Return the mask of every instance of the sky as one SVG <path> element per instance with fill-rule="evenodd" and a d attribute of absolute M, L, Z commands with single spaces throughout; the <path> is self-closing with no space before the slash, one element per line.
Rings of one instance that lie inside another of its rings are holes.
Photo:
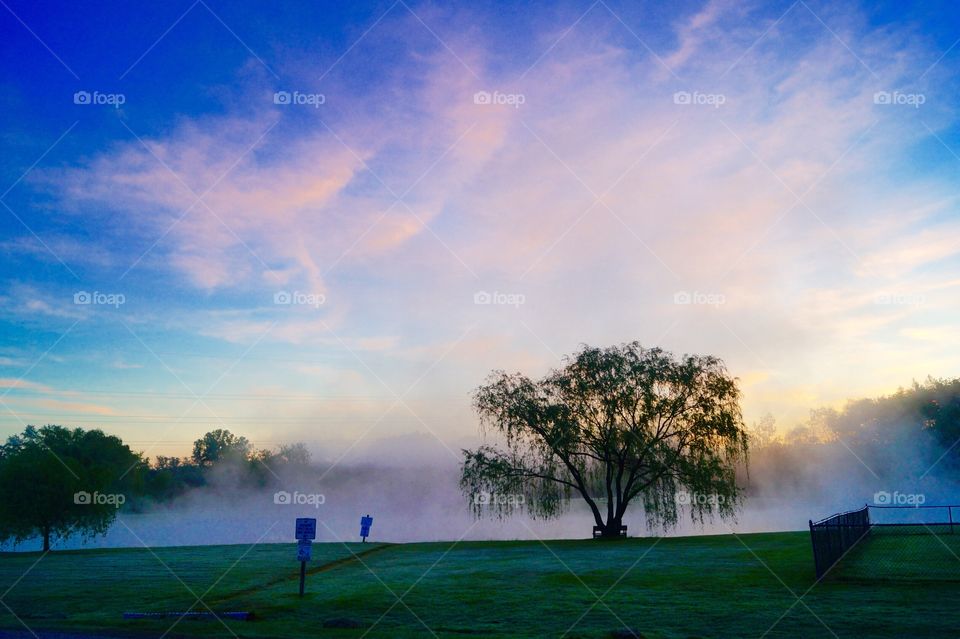
<path fill-rule="evenodd" d="M 263 447 L 303 440 L 320 456 L 373 455 L 410 459 L 436 450 L 456 456 L 478 436 L 470 394 L 494 368 L 541 376 L 583 345 L 606 346 L 634 340 L 676 352 L 717 355 L 740 380 L 748 423 L 770 412 L 783 430 L 804 421 L 812 408 L 893 391 L 917 378 L 958 375 L 960 261 L 958 84 L 960 7 L 948 2 L 566 2 L 554 3 L 288 2 L 40 3 L 0 0 L 0 434 L 43 423 L 104 428 L 150 456 L 187 454 L 194 438 L 223 426 Z"/>

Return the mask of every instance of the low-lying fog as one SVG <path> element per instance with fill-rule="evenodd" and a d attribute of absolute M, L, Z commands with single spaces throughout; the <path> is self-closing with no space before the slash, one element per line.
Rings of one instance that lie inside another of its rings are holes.
<path fill-rule="evenodd" d="M 215 472 L 207 486 L 191 490 L 171 502 L 147 505 L 141 513 L 122 512 L 106 535 L 86 540 L 76 538 L 55 543 L 53 548 L 158 546 L 248 543 L 292 542 L 295 517 L 317 517 L 317 542 L 359 541 L 359 519 L 367 513 L 374 517 L 371 541 L 401 542 L 451 540 L 584 538 L 590 536 L 594 521 L 583 501 L 574 500 L 569 511 L 555 520 L 534 520 L 522 513 L 506 518 L 475 518 L 458 486 L 458 461 L 450 451 L 429 435 L 413 435 L 352 450 L 335 464 L 336 455 L 325 456 L 323 451 L 313 450 L 314 464 L 294 472 L 286 468 L 272 486 L 262 489 L 239 488 L 238 476 L 227 467 Z M 807 529 L 808 521 L 873 502 L 875 494 L 883 490 L 893 502 L 916 494 L 925 505 L 956 503 L 957 483 L 944 479 L 937 465 L 930 469 L 930 451 L 897 447 L 896 455 L 869 453 L 839 440 L 827 444 L 798 442 L 761 447 L 752 451 L 749 477 L 744 474 L 741 483 L 748 489 L 737 521 L 706 521 L 702 526 L 685 517 L 671 530 L 648 530 L 639 503 L 629 510 L 625 518 L 631 536 L 664 534 L 673 535 L 800 530 Z M 7 545 L 5 550 L 36 550 L 40 542 L 33 540 L 15 546 Z"/>

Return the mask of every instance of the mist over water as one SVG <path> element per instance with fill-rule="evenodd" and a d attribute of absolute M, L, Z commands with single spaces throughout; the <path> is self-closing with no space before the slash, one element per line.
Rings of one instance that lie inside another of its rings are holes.
<path fill-rule="evenodd" d="M 500 520 L 495 517 L 475 518 L 458 486 L 459 466 L 451 451 L 423 436 L 412 435 L 405 446 L 398 442 L 379 442 L 348 455 L 338 462 L 319 462 L 297 469 L 285 468 L 264 488 L 245 487 L 238 469 L 227 466 L 216 469 L 205 486 L 191 490 L 170 502 L 146 504 L 141 512 L 122 512 L 106 535 L 89 539 L 73 538 L 53 544 L 55 549 L 80 548 L 272 543 L 292 542 L 296 517 L 317 517 L 317 542 L 359 542 L 359 519 L 367 513 L 375 517 L 370 541 L 393 542 L 588 538 L 594 522 L 585 502 L 575 499 L 566 513 L 553 520 L 534 520 L 522 512 Z M 740 484 L 746 487 L 745 502 L 735 521 L 707 520 L 701 525 L 684 513 L 676 527 L 668 530 L 648 530 L 640 504 L 635 504 L 624 517 L 631 536 L 718 534 L 805 530 L 809 521 L 874 502 L 876 493 L 887 493 L 892 501 L 918 494 L 925 505 L 957 503 L 958 484 L 944 477 L 941 466 L 931 466 L 933 450 L 920 438 L 909 448 L 901 441 L 894 456 L 884 447 L 872 452 L 861 445 L 852 450 L 846 442 L 777 444 L 752 452 L 749 476 L 743 472 Z M 40 541 L 30 540 L 5 550 L 37 550 Z"/>
<path fill-rule="evenodd" d="M 287 464 L 266 470 L 267 486 L 254 485 L 247 467 L 224 462 L 208 470 L 205 484 L 164 503 L 137 502 L 136 508 L 125 508 L 104 536 L 54 541 L 54 548 L 162 546 L 293 542 L 294 519 L 313 516 L 318 520 L 317 542 L 359 542 L 359 518 L 369 513 L 374 519 L 370 541 L 394 542 L 589 538 L 595 521 L 583 499 L 574 499 L 565 513 L 552 520 L 533 519 L 522 511 L 501 519 L 494 516 L 477 519 L 459 486 L 460 449 L 476 447 L 477 441 L 442 442 L 430 434 L 413 433 L 403 436 L 312 448 L 313 464 Z M 924 506 L 960 504 L 960 486 L 948 443 L 931 435 L 931 428 L 908 394 L 879 400 L 856 400 L 840 411 L 814 410 L 808 422 L 784 433 L 775 428 L 772 420 L 751 428 L 750 468 L 739 468 L 738 483 L 744 490 L 742 506 L 735 520 L 694 522 L 685 507 L 675 528 L 649 530 L 640 502 L 632 503 L 624 519 L 631 536 L 718 534 L 804 530 L 811 521 L 865 505 Z M 3 546 L 2 550 L 37 550 L 41 543 L 37 539 Z M 877 511 L 876 517 L 910 518 L 907 511 Z M 688 499 L 711 499 L 712 495 L 683 495 Z M 940 517 L 940 511 L 928 510 L 929 516 Z"/>

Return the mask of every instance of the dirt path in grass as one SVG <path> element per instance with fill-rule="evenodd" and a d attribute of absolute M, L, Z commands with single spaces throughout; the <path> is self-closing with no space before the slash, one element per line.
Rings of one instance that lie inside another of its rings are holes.
<path fill-rule="evenodd" d="M 381 544 L 368 550 L 353 553 L 349 556 L 307 569 L 307 575 L 312 575 L 330 571 L 345 565 L 361 562 L 363 558 L 392 547 L 395 544 Z M 224 602 L 246 595 L 252 594 L 278 584 L 299 579 L 299 572 L 274 578 L 265 582 L 236 591 L 208 602 L 210 606 Z"/>
<path fill-rule="evenodd" d="M 110 632 L 106 633 L 83 633 L 54 631 L 0 630 L 0 639 L 144 639 L 145 634 L 137 633 Z M 328 562 L 308 569 L 306 574 L 311 575 L 330 571 L 346 565 L 362 562 L 363 558 L 390 548 L 394 544 L 381 544 L 366 550 L 355 553 L 343 558 Z M 245 588 L 208 602 L 211 607 L 215 606 L 242 596 L 255 593 L 263 589 L 282 583 L 299 579 L 299 573 L 295 572 L 289 575 L 285 575 L 273 578 L 257 585 Z"/>

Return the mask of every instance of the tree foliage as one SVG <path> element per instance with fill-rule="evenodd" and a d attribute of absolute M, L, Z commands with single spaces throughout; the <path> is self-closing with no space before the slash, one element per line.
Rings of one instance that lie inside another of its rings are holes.
<path fill-rule="evenodd" d="M 929 377 L 893 392 L 875 397 L 851 399 L 838 406 L 815 408 L 803 422 L 776 427 L 769 415 L 751 430 L 749 498 L 805 501 L 809 503 L 835 503 L 838 509 L 871 499 L 876 491 L 885 491 L 895 488 L 902 494 L 924 494 L 927 503 L 954 503 L 960 475 L 960 378 L 947 379 Z"/>
<path fill-rule="evenodd" d="M 206 433 L 194 442 L 192 455 L 188 458 L 158 456 L 146 475 L 146 497 L 158 501 L 174 499 L 188 490 L 205 485 L 216 476 L 252 488 L 261 488 L 275 482 L 283 472 L 298 468 L 302 469 L 310 465 L 310 453 L 304 443 L 282 444 L 275 450 L 254 448 L 246 438 L 224 429 L 217 429 Z"/>
<path fill-rule="evenodd" d="M 628 505 L 641 502 L 649 526 L 674 526 L 683 507 L 702 522 L 704 515 L 730 517 L 735 513 L 741 494 L 735 479 L 736 464 L 747 459 L 747 438 L 739 406 L 740 390 L 719 359 L 708 356 L 676 357 L 660 348 L 646 349 L 635 342 L 603 349 L 586 346 L 565 361 L 565 366 L 536 381 L 518 373 L 494 372 L 476 392 L 475 403 L 485 434 L 499 441 L 465 452 L 460 485 L 478 516 L 488 512 L 504 516 L 521 507 L 534 516 L 553 517 L 566 510 L 573 495 L 583 498 L 605 536 L 617 536 Z"/>
<path fill-rule="evenodd" d="M 110 526 L 127 495 L 136 491 L 145 465 L 142 459 L 117 437 L 109 436 L 98 430 L 68 429 L 61 426 L 45 426 L 38 429 L 29 425 L 22 434 L 10 437 L 0 448 L 0 540 L 22 541 L 37 536 L 43 540 L 43 550 L 49 550 L 51 538 L 65 538 L 77 533 L 86 535 L 101 534 Z"/>
<path fill-rule="evenodd" d="M 210 466 L 220 461 L 233 460 L 245 460 L 250 456 L 252 448 L 249 442 L 245 437 L 235 435 L 228 430 L 222 429 L 215 429 L 194 442 L 192 458 L 195 463 L 200 466 Z"/>

